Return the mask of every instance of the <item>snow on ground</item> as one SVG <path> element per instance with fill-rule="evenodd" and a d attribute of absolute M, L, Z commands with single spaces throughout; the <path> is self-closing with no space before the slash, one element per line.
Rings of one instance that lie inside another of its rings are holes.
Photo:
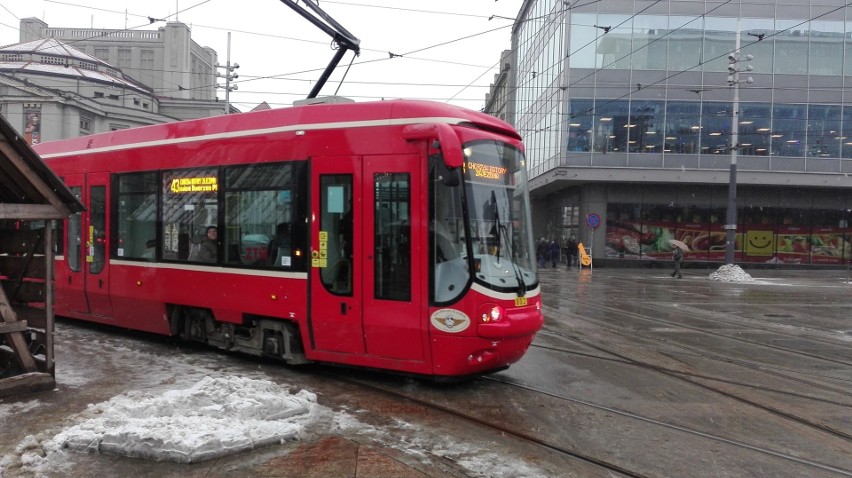
<path fill-rule="evenodd" d="M 157 393 L 134 391 L 88 407 L 77 423 L 53 435 L 29 435 L 11 452 L 0 459 L 0 477 L 5 476 L 4 470 L 19 476 L 42 476 L 68 470 L 73 458 L 68 453 L 81 452 L 110 454 L 181 463 L 198 462 L 258 447 L 301 438 L 311 428 L 323 429 L 328 433 L 350 433 L 363 436 L 428 463 L 439 457 L 448 458 L 470 471 L 471 476 L 506 477 L 526 477 L 541 476 L 541 471 L 519 460 L 489 452 L 487 444 L 468 443 L 463 446 L 434 435 L 427 429 L 398 420 L 391 425 L 378 428 L 365 424 L 347 412 L 335 412 L 316 403 L 316 394 L 305 390 L 293 394 L 271 381 L 232 376 L 212 378 L 208 376 L 188 388 Z"/>
<path fill-rule="evenodd" d="M 92 405 L 82 414 L 83 420 L 53 436 L 29 436 L 17 446 L 15 452 L 0 459 L 0 476 L 4 468 L 27 468 L 37 476 L 41 469 L 53 470 L 62 465 L 65 450 L 105 453 L 182 463 L 196 462 L 300 437 L 316 414 L 323 413 L 321 406 L 316 405 L 316 394 L 303 390 L 293 395 L 271 381 L 232 376 L 218 378 L 206 377 L 188 389 L 172 390 L 157 394 L 136 391 L 114 397 L 108 401 Z"/>
<path fill-rule="evenodd" d="M 96 415 L 56 435 L 52 441 L 51 446 L 81 451 L 92 451 L 182 463 L 196 462 L 295 438 L 304 428 L 303 421 L 316 401 L 316 395 L 303 390 L 293 396 L 275 383 L 238 377 L 220 378 L 206 377 L 189 389 L 169 391 L 158 396 L 136 396 L 132 394 L 116 397 L 106 402 L 89 407 L 88 413 Z"/>
<path fill-rule="evenodd" d="M 753 278 L 741 268 L 737 265 L 733 264 L 727 264 L 722 266 L 716 271 L 708 275 L 709 280 L 724 282 L 752 282 Z"/>
<path fill-rule="evenodd" d="M 466 476 L 489 478 L 535 478 L 549 475 L 546 472 L 525 462 L 517 457 L 493 451 L 494 445 L 460 440 L 445 436 L 436 436 L 429 429 L 397 419 L 394 424 L 380 428 L 376 428 L 359 424 L 357 430 L 358 434 L 366 436 L 385 446 L 393 448 L 418 459 L 422 463 L 433 464 L 433 458 L 443 458 L 455 463 L 466 470 Z M 353 429 L 358 421 L 351 417 L 344 420 L 336 419 L 336 424 L 342 429 Z"/>
<path fill-rule="evenodd" d="M 472 476 L 507 477 L 543 476 L 541 471 L 529 466 L 518 456 L 491 454 L 492 444 L 467 440 L 464 447 L 447 445 L 447 438 L 427 428 L 397 420 L 381 426 L 372 426 L 356 418 L 359 411 L 336 411 L 319 404 L 313 391 L 304 390 L 292 394 L 287 391 L 298 387 L 275 384 L 264 367 L 230 370 L 222 365 L 222 356 L 215 352 L 186 354 L 177 362 L 172 356 L 154 353 L 133 339 L 64 325 L 59 329 L 58 354 L 77 358 L 74 362 L 60 362 L 57 367 L 57 394 L 71 388 L 110 385 L 99 364 L 105 360 L 110 366 L 104 370 L 134 370 L 144 363 L 147 374 L 129 374 L 111 399 L 90 405 L 82 412 L 69 415 L 60 422 L 64 427 L 36 431 L 19 442 L 13 449 L 0 451 L 0 477 L 21 476 L 60 476 L 76 462 L 75 453 L 114 454 L 180 462 L 197 461 L 288 440 L 328 434 L 359 436 L 402 452 L 426 464 L 443 457 L 468 469 Z M 0 426 L 15 414 L 47 406 L 39 400 L 0 401 Z"/>

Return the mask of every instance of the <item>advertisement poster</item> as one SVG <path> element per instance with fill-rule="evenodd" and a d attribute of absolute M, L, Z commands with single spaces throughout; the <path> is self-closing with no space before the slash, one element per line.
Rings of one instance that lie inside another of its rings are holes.
<path fill-rule="evenodd" d="M 35 108 L 29 107 L 24 109 L 25 120 L 26 122 L 24 130 L 25 141 L 30 145 L 40 144 L 41 135 L 41 113 L 40 108 Z"/>
<path fill-rule="evenodd" d="M 668 238 L 673 238 L 670 231 L 670 226 L 644 224 L 644 226 L 639 223 L 611 221 L 607 223 L 606 248 L 606 257 L 611 257 L 635 259 L 652 256 L 671 251 L 671 245 L 662 243 Z"/>
<path fill-rule="evenodd" d="M 673 239 L 685 243 L 690 249 L 684 253 L 684 260 L 707 260 L 710 253 L 718 256 L 718 260 L 723 260 L 725 256 L 725 241 L 726 235 L 720 226 L 718 231 L 708 231 L 708 224 L 682 224 L 678 228 L 674 222 L 647 222 L 643 224 L 627 222 L 608 222 L 607 227 L 607 257 L 657 259 L 666 260 L 671 259 L 671 253 L 674 246 L 669 241 Z"/>
<path fill-rule="evenodd" d="M 726 256 L 727 232 L 722 224 L 714 222 L 711 226 L 706 246 L 708 260 L 713 261 L 725 261 Z M 741 255 L 743 239 L 741 231 L 735 231 L 735 235 L 734 256 L 735 260 Z M 693 244 L 696 248 L 701 247 L 705 247 L 701 240 Z"/>
<path fill-rule="evenodd" d="M 627 222 L 607 222 L 607 257 L 625 258 L 670 259 L 673 247 L 669 240 L 674 239 L 685 243 L 690 249 L 684 253 L 684 260 L 715 261 L 724 261 L 726 253 L 726 232 L 721 224 L 705 224 L 695 223 L 675 225 L 671 222 L 647 222 L 643 224 Z M 739 256 L 744 236 L 738 232 L 735 236 L 735 253 Z"/>
<path fill-rule="evenodd" d="M 777 234 L 775 241 L 777 245 L 777 254 L 778 262 L 788 264 L 805 264 L 809 263 L 811 251 L 808 228 L 788 225 L 783 225 L 778 227 Z"/>
<path fill-rule="evenodd" d="M 806 264 L 843 264 L 852 259 L 852 228 L 831 226 L 810 228 L 791 225 L 745 224 L 738 227 L 735 236 L 735 261 L 762 263 Z M 727 234 L 722 224 L 658 222 L 607 221 L 606 238 L 606 254 L 608 258 L 647 259 L 670 260 L 673 247 L 670 240 L 674 239 L 685 243 L 690 249 L 684 253 L 684 260 L 721 262 L 725 260 Z"/>
<path fill-rule="evenodd" d="M 746 224 L 742 226 L 743 230 L 743 252 L 741 260 L 745 262 L 772 263 L 779 262 L 775 256 L 776 236 L 774 226 L 766 224 Z"/>
<path fill-rule="evenodd" d="M 812 232 L 811 241 L 811 262 L 815 264 L 844 264 L 844 257 L 848 259 L 852 256 L 852 242 L 849 241 L 849 237 L 844 235 L 844 229 L 837 227 L 815 227 Z"/>

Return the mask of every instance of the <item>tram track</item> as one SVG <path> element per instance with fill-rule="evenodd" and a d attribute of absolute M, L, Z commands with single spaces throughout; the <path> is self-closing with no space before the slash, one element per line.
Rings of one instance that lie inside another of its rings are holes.
<path fill-rule="evenodd" d="M 595 466 L 610 472 L 614 472 L 629 478 L 650 478 L 650 476 L 633 471 L 611 462 L 585 453 L 555 444 L 526 432 L 511 428 L 457 409 L 432 402 L 428 400 L 362 380 L 350 377 L 334 376 L 335 380 L 340 381 L 368 389 L 373 392 L 380 393 L 393 398 L 407 401 L 416 405 L 440 412 L 448 415 L 502 434 L 531 444 L 551 452 Z"/>
<path fill-rule="evenodd" d="M 840 360 L 822 355 L 803 352 L 792 348 L 729 335 L 716 332 L 708 332 L 708 333 L 744 342 L 790 353 L 795 353 L 812 358 L 846 366 L 852 366 L 852 361 Z M 717 316 L 693 307 L 678 305 L 678 309 L 688 308 L 692 318 L 709 322 L 726 324 L 735 327 L 743 327 L 744 324 L 729 320 L 721 319 Z M 772 330 L 771 333 L 779 336 L 783 336 L 798 340 L 806 340 L 811 343 L 820 344 L 833 347 L 841 347 L 845 345 L 836 340 L 828 340 L 811 336 L 805 337 L 785 331 L 777 330 Z M 672 313 L 672 308 L 667 308 L 643 303 L 642 308 L 668 313 Z M 654 319 L 667 324 L 678 324 L 660 319 Z M 686 326 L 697 330 L 706 331 L 700 327 L 696 327 Z"/>
<path fill-rule="evenodd" d="M 710 375 L 673 369 L 631 356 L 629 352 L 623 352 L 588 340 L 548 331 L 547 327 L 538 334 L 571 341 L 592 350 L 588 352 L 571 351 L 533 343 L 533 347 L 580 355 L 594 359 L 611 361 L 644 368 L 699 388 L 775 417 L 782 422 L 796 423 L 811 434 L 822 434 L 824 440 L 833 440 L 837 449 L 847 449 L 852 439 L 852 434 L 820 422 L 748 397 L 749 391 L 724 390 L 726 384 L 729 388 L 740 387 L 759 392 L 774 393 L 835 407 L 850 407 L 842 398 L 833 400 L 818 396 L 750 383 L 743 383 Z M 829 473 L 852 477 L 852 470 L 805 456 L 795 451 L 783 450 L 734 436 L 730 437 L 669 421 L 611 407 L 502 378 L 499 374 L 481 378 L 486 382 L 516 389 L 535 397 L 546 397 L 629 419 L 733 447 L 812 469 L 814 474 Z M 495 423 L 472 412 L 467 412 L 416 396 L 416 392 L 393 390 L 388 387 L 355 380 L 355 384 L 467 421 L 560 454 L 628 476 L 645 476 L 642 472 L 632 471 L 622 463 L 613 463 L 607 452 L 574 448 L 524 430 L 524 425 Z M 597 319 L 562 313 L 546 307 L 546 316 L 553 317 L 579 318 L 634 339 L 651 340 L 701 358 L 742 367 L 787 381 L 796 381 L 808 387 L 838 394 L 842 397 L 852 397 L 852 393 L 845 387 L 832 386 L 830 382 L 848 382 L 847 378 L 821 374 L 807 373 L 799 370 L 726 356 L 657 337 L 628 326 L 620 327 Z M 718 332 L 709 332 L 716 337 L 757 346 L 765 346 L 781 352 L 844 366 L 847 362 L 776 345 L 763 343 Z M 594 306 L 605 312 L 613 312 L 674 327 L 680 327 L 696 332 L 709 333 L 694 325 L 677 323 L 605 306 Z M 659 349 L 657 353 L 674 360 L 681 360 Z M 793 334 L 787 335 L 804 341 L 809 338 Z M 540 398 L 521 399 L 534 402 Z"/>
<path fill-rule="evenodd" d="M 852 362 L 801 351 L 793 348 L 776 345 L 713 331 L 705 328 L 657 318 L 648 315 L 599 304 L 592 305 L 571 299 L 563 299 L 586 308 L 592 308 L 624 316 L 628 316 L 646 321 L 685 329 L 723 338 L 797 355 L 845 366 L 852 367 Z M 816 340 L 782 332 L 772 331 L 779 335 L 786 335 L 801 340 L 808 340 L 814 342 L 826 343 L 822 340 Z M 671 314 L 672 310 L 643 304 L 643 308 Z M 728 321 L 721 320 L 721 322 L 741 328 L 743 324 L 738 324 Z M 699 320 L 719 322 L 717 318 L 704 317 Z M 837 347 L 843 345 L 834 341 L 831 345 Z M 835 378 L 837 380 L 852 381 L 852 379 Z"/>
<path fill-rule="evenodd" d="M 726 379 L 719 377 L 683 371 L 664 367 L 659 367 L 660 369 L 669 373 L 692 378 L 717 382 L 751 389 L 766 392 L 789 396 L 795 398 L 804 399 L 829 405 L 849 408 L 850 404 L 805 394 L 792 392 L 788 390 L 767 387 L 751 383 L 747 383 Z M 615 356 L 605 357 L 601 355 L 532 343 L 531 347 L 560 353 L 564 353 L 594 359 L 610 361 L 625 364 L 633 364 L 633 361 Z M 538 335 L 552 335 L 561 338 L 570 338 L 560 334 L 541 331 Z M 589 345 L 585 342 L 579 342 L 585 345 Z"/>
<path fill-rule="evenodd" d="M 636 337 L 652 342 L 663 344 L 689 352 L 705 358 L 727 363 L 734 364 L 761 371 L 768 374 L 774 374 L 812 386 L 848 396 L 852 396 L 852 392 L 847 389 L 839 389 L 823 383 L 787 375 L 792 374 L 813 379 L 852 383 L 852 379 L 829 375 L 808 373 L 793 369 L 731 357 L 727 357 L 708 352 L 696 352 L 695 347 L 679 344 L 668 338 L 663 338 L 629 328 L 616 325 L 576 313 L 567 314 L 545 306 L 544 311 L 551 317 L 558 315 L 568 319 L 578 319 L 627 336 Z M 642 320 L 663 323 L 671 327 L 678 327 L 698 332 L 747 343 L 754 345 L 764 345 L 759 342 L 746 340 L 717 333 L 705 331 L 700 328 L 652 318 L 631 312 L 625 312 L 618 309 L 598 305 L 592 306 L 585 304 L 586 308 L 593 307 L 616 314 L 625 315 Z M 782 350 L 792 354 L 797 354 L 796 350 L 792 349 Z M 832 361 L 842 366 L 843 362 Z M 807 356 L 809 354 L 798 354 Z"/>
<path fill-rule="evenodd" d="M 740 448 L 745 449 L 799 464 L 847 476 L 852 476 L 852 471 L 843 469 L 811 460 L 804 459 L 790 454 L 776 451 L 735 440 L 654 419 L 611 407 L 608 407 L 582 400 L 557 394 L 536 388 L 492 377 L 483 377 L 483 379 L 497 383 L 522 389 L 533 393 L 545 395 L 561 400 L 588 407 L 651 424 L 700 437 Z"/>
<path fill-rule="evenodd" d="M 680 433 L 772 457 L 817 470 L 852 477 L 852 471 L 783 452 L 672 423 L 565 395 L 515 382 L 492 375 L 481 377 L 480 380 L 514 389 L 540 397 L 545 397 L 632 420 Z M 569 448 L 549 441 L 513 427 L 502 425 L 475 415 L 416 396 L 410 391 L 400 391 L 365 380 L 349 377 L 336 377 L 336 379 L 392 398 L 409 402 L 418 406 L 433 410 L 532 444 L 552 452 L 629 477 L 646 477 L 655 476 L 632 470 L 591 453 Z"/>
<path fill-rule="evenodd" d="M 585 340 L 581 341 L 570 337 L 562 337 L 568 340 L 574 340 L 599 351 L 613 355 L 625 363 L 634 365 L 660 373 L 669 377 L 684 381 L 690 384 L 767 412 L 784 419 L 790 420 L 817 430 L 843 439 L 852 441 L 852 435 L 823 424 L 813 422 L 813 421 L 776 408 L 706 384 L 698 382 L 695 378 L 706 378 L 699 377 L 695 374 L 687 374 L 667 369 L 663 367 L 630 357 L 622 353 L 616 352 L 609 348 L 593 344 Z M 839 406 L 849 406 L 846 404 L 832 403 Z M 717 380 L 708 376 L 708 380 Z"/>
<path fill-rule="evenodd" d="M 718 380 L 712 377 L 706 378 L 662 367 L 615 350 L 610 346 L 599 345 L 585 338 L 580 338 L 543 329 L 539 334 L 554 336 L 577 343 L 602 353 L 607 354 L 630 363 L 689 383 L 788 420 L 793 421 L 839 438 L 852 441 L 852 435 L 822 423 L 817 422 L 767 404 L 751 400 L 745 396 L 700 382 L 699 380 Z M 785 373 L 766 369 L 766 364 L 759 364 L 700 350 L 647 334 L 625 327 L 618 326 L 577 314 L 561 312 L 544 307 L 549 316 L 584 320 L 613 332 L 661 344 L 670 347 L 686 350 L 693 355 L 727 364 L 737 365 L 758 372 L 797 382 L 809 387 L 817 388 L 846 397 L 852 397 L 852 392 L 848 389 L 842 389 L 812 380 L 801 379 L 801 371 L 786 369 Z M 693 326 L 683 325 L 668 321 L 640 316 L 636 313 L 617 310 L 604 306 L 596 305 L 594 307 L 657 322 L 663 322 L 672 327 L 680 327 L 705 332 Z M 848 403 L 822 400 L 838 407 L 850 407 Z M 837 378 L 811 374 L 810 378 L 841 380 Z M 810 400 L 816 398 L 801 394 L 796 394 Z M 738 338 L 728 337 L 734 341 Z M 719 334 L 708 332 L 714 336 Z M 656 352 L 665 355 L 663 351 Z M 791 376 L 786 373 L 796 374 Z"/>

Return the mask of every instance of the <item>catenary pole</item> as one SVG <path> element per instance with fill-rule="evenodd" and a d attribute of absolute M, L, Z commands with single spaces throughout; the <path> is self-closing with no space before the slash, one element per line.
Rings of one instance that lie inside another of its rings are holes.
<path fill-rule="evenodd" d="M 736 63 L 739 59 L 741 45 L 740 30 L 740 19 L 737 18 L 734 58 L 730 64 L 734 67 L 731 71 L 733 87 L 733 104 L 730 149 L 730 168 L 728 198 L 726 226 L 726 239 L 725 260 L 728 265 L 734 264 L 734 256 L 736 239 L 737 209 L 737 157 L 739 144 L 738 139 L 739 113 L 739 72 Z"/>

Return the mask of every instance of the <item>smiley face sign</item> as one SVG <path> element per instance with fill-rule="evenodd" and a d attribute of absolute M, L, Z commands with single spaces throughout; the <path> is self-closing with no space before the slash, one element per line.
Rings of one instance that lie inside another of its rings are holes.
<path fill-rule="evenodd" d="M 746 254 L 752 256 L 772 256 L 774 249 L 774 232 L 770 230 L 749 230 L 746 234 Z"/>

